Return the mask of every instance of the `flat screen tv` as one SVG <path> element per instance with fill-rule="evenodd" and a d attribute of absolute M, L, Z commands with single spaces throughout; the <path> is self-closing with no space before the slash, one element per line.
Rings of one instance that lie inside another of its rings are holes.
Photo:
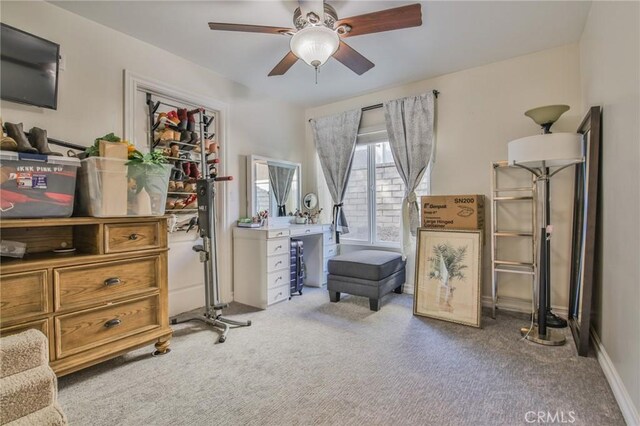
<path fill-rule="evenodd" d="M 0 99 L 52 109 L 57 109 L 57 99 L 59 56 L 60 45 L 4 24 L 0 24 Z"/>

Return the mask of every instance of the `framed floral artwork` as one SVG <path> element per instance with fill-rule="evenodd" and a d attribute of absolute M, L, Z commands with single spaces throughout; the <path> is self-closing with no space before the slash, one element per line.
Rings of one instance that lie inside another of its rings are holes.
<path fill-rule="evenodd" d="M 414 314 L 427 317 L 478 327 L 481 323 L 481 268 L 482 230 L 439 230 L 418 228 L 414 298 Z"/>

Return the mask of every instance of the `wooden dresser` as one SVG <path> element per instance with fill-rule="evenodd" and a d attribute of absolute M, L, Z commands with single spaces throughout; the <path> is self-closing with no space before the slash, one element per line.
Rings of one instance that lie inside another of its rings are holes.
<path fill-rule="evenodd" d="M 168 320 L 167 247 L 166 218 L 92 218 L 74 217 L 61 219 L 28 219 L 0 221 L 2 239 L 27 243 L 27 255 L 22 259 L 2 258 L 0 265 L 0 335 L 13 334 L 29 328 L 38 328 L 49 338 L 50 365 L 59 376 L 67 374 L 154 342 L 158 353 L 167 353 L 172 332 Z M 74 253 L 57 254 L 52 251 L 64 247 L 77 249 Z"/>

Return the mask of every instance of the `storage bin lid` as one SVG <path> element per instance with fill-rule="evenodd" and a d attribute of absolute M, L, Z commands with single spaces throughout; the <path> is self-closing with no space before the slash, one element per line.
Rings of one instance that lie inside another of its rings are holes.
<path fill-rule="evenodd" d="M 74 157 L 54 156 L 50 156 L 38 154 L 20 153 L 19 152 L 7 151 L 2 150 L 0 153 L 0 161 L 20 161 L 18 160 L 27 161 L 40 162 L 57 165 L 67 166 L 80 167 L 80 160 Z"/>

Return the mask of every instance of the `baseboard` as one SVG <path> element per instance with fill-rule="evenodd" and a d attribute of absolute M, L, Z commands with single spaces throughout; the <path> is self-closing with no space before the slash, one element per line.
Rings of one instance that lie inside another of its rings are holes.
<path fill-rule="evenodd" d="M 636 426 L 640 425 L 640 415 L 625 387 L 612 361 L 608 355 L 597 334 L 592 327 L 590 334 L 598 361 L 605 376 L 611 388 L 615 398 L 619 406 L 626 423 L 630 426 Z"/>
<path fill-rule="evenodd" d="M 526 299 L 511 297 L 499 297 L 499 308 L 500 310 L 530 314 L 532 309 L 531 301 Z M 566 318 L 568 313 L 567 307 L 556 306 L 552 306 L 553 312 L 562 317 Z M 492 308 L 492 296 L 482 296 L 482 306 L 486 308 Z"/>

